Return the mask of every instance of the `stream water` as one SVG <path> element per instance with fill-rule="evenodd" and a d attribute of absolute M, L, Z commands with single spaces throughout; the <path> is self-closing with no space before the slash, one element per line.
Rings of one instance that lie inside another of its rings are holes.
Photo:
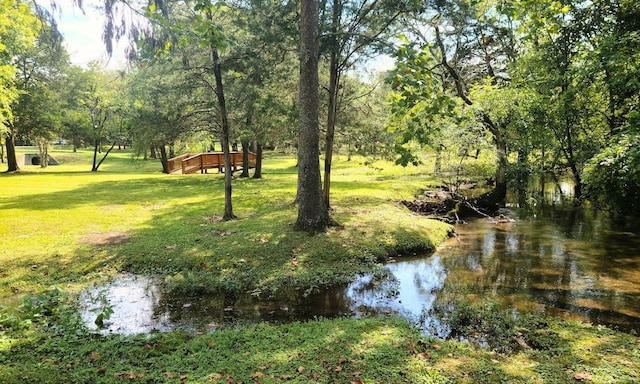
<path fill-rule="evenodd" d="M 452 293 L 463 294 L 472 300 L 489 297 L 513 309 L 514 313 L 535 312 L 612 326 L 625 331 L 640 331 L 640 226 L 635 223 L 614 223 L 604 214 L 572 207 L 568 199 L 572 189 L 570 183 L 546 183 L 536 182 L 529 187 L 535 192 L 519 198 L 510 195 L 502 220 L 477 219 L 456 227 L 457 237 L 447 241 L 436 253 L 394 260 L 386 265 L 391 278 L 382 282 L 373 280 L 371 276 L 362 276 L 351 284 L 304 296 L 299 291 L 284 291 L 274 300 L 262 301 L 249 295 L 232 300 L 219 296 L 194 297 L 168 291 L 160 281 L 148 278 L 127 275 L 104 286 L 91 289 L 81 295 L 81 315 L 88 327 L 96 328 L 94 321 L 101 305 L 106 305 L 114 311 L 102 332 L 128 334 L 183 329 L 192 332 L 209 332 L 224 324 L 261 321 L 282 322 L 312 319 L 317 317 L 364 316 L 395 313 L 406 317 L 437 334 L 447 332 L 434 321 L 433 312 L 434 304 Z"/>

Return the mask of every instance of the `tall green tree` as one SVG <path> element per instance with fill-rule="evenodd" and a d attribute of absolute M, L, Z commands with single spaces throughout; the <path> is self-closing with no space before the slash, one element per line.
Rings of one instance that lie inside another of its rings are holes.
<path fill-rule="evenodd" d="M 43 23 L 34 46 L 15 56 L 14 61 L 16 65 L 16 83 L 20 92 L 20 96 L 13 106 L 13 130 L 23 138 L 36 143 L 39 149 L 40 165 L 45 168 L 48 164 L 48 149 L 50 141 L 61 133 L 64 105 L 62 95 L 65 85 L 65 71 L 68 66 L 68 56 L 61 44 L 61 39 L 56 29 L 50 25 Z"/>
<path fill-rule="evenodd" d="M 287 125 L 292 124 L 290 117 L 290 106 L 295 103 L 295 95 L 297 91 L 297 76 L 294 72 L 296 65 L 294 48 L 297 44 L 298 32 L 296 28 L 298 14 L 296 1 L 262 0 L 253 0 L 239 3 L 235 8 L 233 40 L 226 62 L 229 71 L 227 76 L 233 107 L 231 114 L 237 138 L 241 141 L 246 156 L 251 142 L 257 153 L 257 159 L 254 178 L 262 178 L 261 166 L 262 148 L 267 142 L 275 144 L 290 133 Z M 249 177 L 249 171 L 246 165 L 240 177 Z"/>
<path fill-rule="evenodd" d="M 530 79 L 528 83 L 537 93 L 542 113 L 538 113 L 535 123 L 547 129 L 552 135 L 555 145 L 566 166 L 570 171 L 574 181 L 575 198 L 580 199 L 582 192 L 582 169 L 585 163 L 596 151 L 601 134 L 595 134 L 599 123 L 589 128 L 590 134 L 585 129 L 594 116 L 588 116 L 595 108 L 589 108 L 587 104 L 597 102 L 600 98 L 587 97 L 590 91 L 584 77 L 589 75 L 583 71 L 585 50 L 591 49 L 582 44 L 588 33 L 587 13 L 577 7 L 579 2 L 569 2 L 563 6 L 552 3 L 542 2 L 536 6 L 537 12 L 530 13 L 527 23 L 538 24 L 540 16 L 554 22 L 541 25 L 527 36 L 530 42 L 527 52 L 523 57 L 520 64 L 526 66 L 526 76 Z"/>
<path fill-rule="evenodd" d="M 60 90 L 59 96 L 63 103 L 62 110 L 63 115 L 62 120 L 62 128 L 60 136 L 70 141 L 75 153 L 79 147 L 91 142 L 91 130 L 90 118 L 87 110 L 84 105 L 84 100 L 91 88 L 93 75 L 92 70 L 73 65 L 65 69 L 62 79 L 64 85 Z"/>
<path fill-rule="evenodd" d="M 576 199 L 582 196 L 584 169 L 595 154 L 608 146 L 607 142 L 628 125 L 628 113 L 633 110 L 638 89 L 637 74 L 637 40 L 633 37 L 637 32 L 637 25 L 628 22 L 638 16 L 638 6 L 633 2 L 608 0 L 588 1 L 575 0 L 560 2 L 551 1 L 525 2 L 519 6 L 511 5 L 512 11 L 522 19 L 523 46 L 526 51 L 518 64 L 520 75 L 534 91 L 538 105 L 534 109 L 536 130 L 546 129 L 551 135 L 552 148 L 557 155 L 550 161 L 568 169 L 574 181 Z"/>
<path fill-rule="evenodd" d="M 145 31 L 144 42 L 152 52 L 170 51 L 175 42 L 177 48 L 184 44 L 193 43 L 209 51 L 210 59 L 207 69 L 213 76 L 213 81 L 209 81 L 205 76 L 201 78 L 209 87 L 215 97 L 217 109 L 218 124 L 224 159 L 225 181 L 225 202 L 223 220 L 230 220 L 235 218 L 232 203 L 232 172 L 229 142 L 231 130 L 223 79 L 223 66 L 220 52 L 227 48 L 229 42 L 223 31 L 223 27 L 220 22 L 230 10 L 224 2 L 213 2 L 209 0 L 185 0 L 169 6 L 163 2 L 157 2 L 151 5 L 147 14 L 152 22 L 152 29 Z"/>
<path fill-rule="evenodd" d="M 17 99 L 20 93 L 15 79 L 16 67 L 15 58 L 35 45 L 41 23 L 31 8 L 29 2 L 18 0 L 0 0 L 0 7 L 0 128 L 0 134 L 6 137 L 7 160 L 8 172 L 14 172 L 19 170 L 15 152 L 15 136 L 17 132 L 13 126 L 13 117 L 12 105 Z"/>
<path fill-rule="evenodd" d="M 88 113 L 90 126 L 90 137 L 94 149 L 92 166 L 91 171 L 96 172 L 117 144 L 119 139 L 119 127 L 114 122 L 114 117 L 118 110 L 117 102 L 122 96 L 123 92 L 122 87 L 122 79 L 121 74 L 106 73 L 97 68 L 97 64 L 94 63 L 93 69 L 88 91 L 83 95 L 82 104 Z M 106 142 L 109 147 L 102 155 L 98 160 L 98 154 L 102 152 L 102 145 Z"/>
<path fill-rule="evenodd" d="M 331 171 L 337 118 L 339 113 L 340 95 L 344 74 L 354 66 L 357 61 L 388 47 L 388 39 L 397 20 L 402 14 L 413 11 L 417 11 L 419 2 L 411 0 L 394 1 L 360 0 L 356 1 L 342 0 L 321 1 L 322 46 L 320 51 L 328 56 L 329 76 L 327 90 L 328 96 L 327 103 L 323 192 L 323 200 L 326 207 L 330 208 Z"/>
<path fill-rule="evenodd" d="M 473 86 L 484 84 L 487 80 L 497 89 L 510 86 L 508 72 L 509 64 L 515 60 L 516 53 L 512 20 L 498 11 L 500 2 L 488 1 L 479 2 L 459 0 L 446 2 L 437 1 L 428 2 L 430 11 L 418 20 L 407 36 L 416 41 L 406 43 L 396 52 L 397 68 L 391 73 L 390 80 L 395 91 L 392 97 L 392 113 L 402 124 L 396 124 L 400 161 L 405 164 L 415 160 L 405 144 L 413 140 L 428 143 L 433 139 L 434 116 L 438 114 L 455 115 L 454 107 L 458 103 L 462 109 L 471 108 L 476 112 L 471 117 L 491 135 L 495 147 L 496 157 L 495 188 L 477 200 L 483 205 L 491 206 L 502 200 L 506 196 L 507 183 L 506 174 L 508 149 L 506 120 L 498 120 L 473 97 Z"/>
<path fill-rule="evenodd" d="M 604 107 L 596 112 L 605 116 L 609 134 L 606 140 L 606 145 L 585 165 L 584 179 L 586 196 L 599 205 L 612 208 L 618 215 L 625 216 L 633 215 L 640 216 L 640 146 L 640 80 L 640 34 L 640 4 L 634 1 L 624 0 L 622 1 L 598 1 L 594 5 L 602 16 L 595 25 L 599 33 L 592 35 L 595 49 L 589 52 L 590 63 L 588 71 L 594 79 L 593 84 L 601 86 L 604 102 L 599 104 Z"/>
<path fill-rule="evenodd" d="M 353 153 L 374 158 L 392 158 L 393 142 L 391 136 L 386 130 L 385 122 L 388 114 L 386 99 L 389 89 L 384 82 L 384 77 L 381 73 L 374 83 L 352 76 L 345 77 L 340 92 L 339 102 L 337 106 L 336 126 L 341 128 L 336 134 L 335 147 L 346 148 L 349 161 Z"/>
<path fill-rule="evenodd" d="M 133 70 L 127 83 L 128 93 L 128 104 L 130 108 L 131 117 L 135 122 L 132 127 L 132 133 L 136 148 L 140 151 L 147 151 L 150 147 L 160 150 L 160 160 L 165 173 L 169 172 L 167 161 L 172 148 L 181 138 L 184 142 L 189 142 L 189 136 L 195 135 L 199 132 L 212 132 L 212 127 L 208 122 L 213 113 L 211 104 L 208 95 L 202 92 L 201 82 L 184 69 L 184 64 L 179 56 L 170 55 L 147 66 Z"/>

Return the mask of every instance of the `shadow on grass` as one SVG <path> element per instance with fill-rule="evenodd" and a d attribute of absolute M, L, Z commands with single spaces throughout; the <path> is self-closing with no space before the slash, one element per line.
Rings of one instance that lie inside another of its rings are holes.
<path fill-rule="evenodd" d="M 142 222 L 126 221 L 112 223 L 114 227 L 124 228 L 129 239 L 124 244 L 91 246 L 73 238 L 79 244 L 74 251 L 61 257 L 53 252 L 37 262 L 52 265 L 46 277 L 38 276 L 43 285 L 82 280 L 82 276 L 121 270 L 166 277 L 175 288 L 187 291 L 272 293 L 282 286 L 310 290 L 351 281 L 358 274 L 379 270 L 377 263 L 388 255 L 411 249 L 423 250 L 432 249 L 433 243 L 447 231 L 443 226 L 420 226 L 415 216 L 386 202 L 384 198 L 368 196 L 366 190 L 375 187 L 366 182 L 353 182 L 342 186 L 346 190 L 338 201 L 337 215 L 347 219 L 344 227 L 313 235 L 293 230 L 297 210 L 292 203 L 295 196 L 296 175 L 274 173 L 265 175 L 265 180 L 239 179 L 234 181 L 234 210 L 240 219 L 227 222 L 219 221 L 224 205 L 222 178 L 217 175 L 163 176 L 135 176 L 103 180 L 105 175 L 83 175 L 62 173 L 47 175 L 47 181 L 65 187 L 78 185 L 72 189 L 22 195 L 3 199 L 0 206 L 5 211 L 15 210 L 38 215 L 42 212 L 60 210 L 72 215 L 86 215 L 86 223 L 91 224 L 93 215 L 100 215 L 111 209 L 114 221 L 118 221 L 118 208 L 129 205 L 145 210 L 149 218 Z M 29 274 L 29 263 L 35 263 L 32 257 L 25 257 L 20 268 L 22 272 L 2 282 L 6 288 Z M 431 238 L 428 229 L 434 229 L 438 234 Z M 348 202 L 348 209 L 339 208 L 343 202 Z M 83 233 L 81 221 L 76 232 Z M 58 225 L 64 228 L 64 218 Z"/>
<path fill-rule="evenodd" d="M 68 190 L 38 193 L 28 190 L 21 195 L 0 200 L 0 208 L 5 209 L 37 210 L 60 209 L 72 209 L 79 206 L 90 205 L 136 204 L 142 205 L 173 201 L 176 205 L 180 204 L 180 200 L 195 196 L 202 196 L 213 201 L 223 199 L 223 178 L 216 175 L 168 176 L 110 180 L 94 182 L 90 179 L 95 175 L 83 173 L 56 173 L 47 175 L 49 182 L 63 186 L 77 183 L 78 187 Z M 259 180 L 250 185 L 251 179 L 234 181 L 234 199 L 242 199 L 242 193 L 251 194 L 258 193 L 261 188 L 274 188 L 276 195 L 278 190 L 284 191 L 290 189 L 290 182 L 285 179 L 270 180 L 266 186 L 261 186 Z M 34 173 L 33 175 L 19 175 L 13 177 L 42 177 Z M 107 174 L 101 173 L 95 178 L 104 178 Z"/>
<path fill-rule="evenodd" d="M 379 228 L 351 226 L 313 235 L 293 230 L 297 208 L 287 203 L 281 203 L 262 210 L 257 210 L 251 215 L 237 220 L 226 222 L 208 220 L 206 216 L 191 213 L 189 208 L 183 206 L 179 212 L 166 212 L 156 215 L 151 226 L 134 232 L 129 243 L 116 249 L 126 269 L 136 273 L 165 275 L 176 288 L 187 291 L 198 291 L 236 293 L 249 292 L 270 294 L 282 287 L 305 289 L 318 288 L 351 281 L 355 276 L 376 269 L 375 265 L 395 249 L 398 243 L 387 244 L 381 239 L 385 226 L 378 222 Z M 399 234 L 420 244 L 428 243 L 424 235 L 407 228 L 387 229 L 385 236 L 394 240 Z"/>

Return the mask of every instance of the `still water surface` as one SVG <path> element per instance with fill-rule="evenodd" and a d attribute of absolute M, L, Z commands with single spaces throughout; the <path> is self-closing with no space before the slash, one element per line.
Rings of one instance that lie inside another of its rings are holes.
<path fill-rule="evenodd" d="M 99 296 L 115 311 L 102 332 L 128 334 L 183 329 L 192 332 L 209 332 L 223 324 L 262 321 L 283 322 L 312 319 L 318 317 L 363 316 L 396 313 L 441 336 L 447 332 L 432 326 L 434 303 L 447 297 L 450 293 L 463 294 L 472 300 L 490 297 L 513 309 L 515 313 L 534 312 L 612 326 L 623 330 L 640 332 L 640 227 L 634 223 L 614 223 L 604 214 L 573 208 L 565 201 L 572 188 L 568 183 L 537 184 L 531 187 L 537 193 L 519 197 L 510 196 L 504 220 L 477 219 L 456 227 L 457 237 L 449 240 L 434 254 L 398 259 L 385 265 L 391 277 L 385 281 L 374 281 L 371 276 L 363 276 L 350 284 L 304 297 L 300 291 L 283 292 L 275 300 L 265 301 L 247 295 L 233 300 L 219 296 L 191 297 L 168 291 L 159 280 L 127 275 L 105 286 L 92 289 L 81 296 L 82 316 L 88 326 L 93 328 Z"/>

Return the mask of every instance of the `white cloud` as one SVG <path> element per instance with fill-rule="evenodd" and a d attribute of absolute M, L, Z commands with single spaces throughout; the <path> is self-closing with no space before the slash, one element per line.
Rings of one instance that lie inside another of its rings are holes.
<path fill-rule="evenodd" d="M 100 0 L 83 0 L 84 15 L 80 9 L 72 5 L 72 0 L 61 0 L 57 2 L 62 12 L 57 15 L 58 23 L 58 27 L 64 38 L 64 43 L 71 58 L 72 63 L 77 65 L 86 66 L 89 62 L 98 61 L 104 66 L 110 69 L 122 68 L 126 66 L 124 51 L 126 43 L 122 42 L 114 45 L 112 57 L 109 59 L 105 46 L 102 40 L 102 32 L 104 21 L 104 14 L 96 7 L 100 4 Z"/>

